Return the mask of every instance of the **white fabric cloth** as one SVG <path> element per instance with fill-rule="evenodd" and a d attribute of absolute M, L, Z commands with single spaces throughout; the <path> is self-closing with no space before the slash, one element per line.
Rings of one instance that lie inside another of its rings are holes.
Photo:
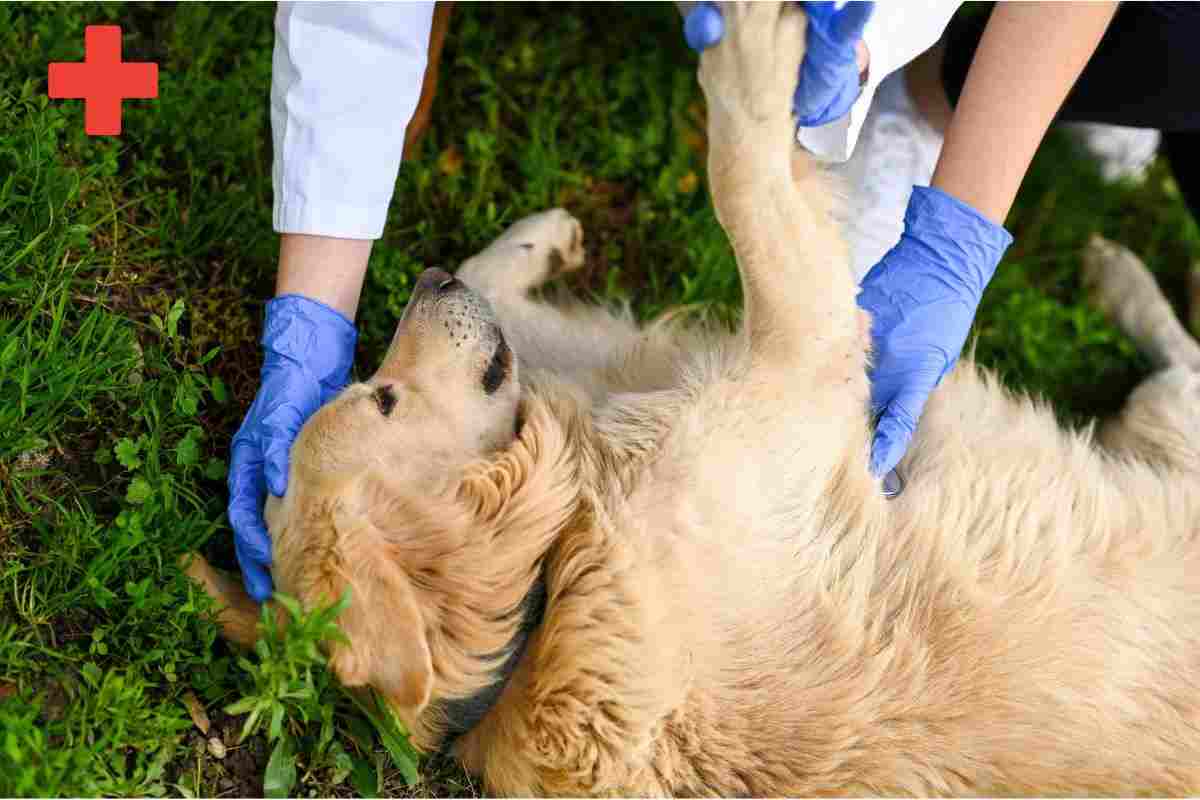
<path fill-rule="evenodd" d="M 271 90 L 271 121 L 274 151 L 273 174 L 274 197 L 273 224 L 276 231 L 359 239 L 376 239 L 381 237 L 399 168 L 406 129 L 419 101 L 427 57 L 434 2 L 279 2 L 276 15 Z"/>
<path fill-rule="evenodd" d="M 957 8 L 962 4 L 959 0 L 883 0 L 877 3 L 863 31 L 863 38 L 869 57 L 868 80 L 848 114 L 826 125 L 798 130 L 797 141 L 820 159 L 831 162 L 844 162 L 851 156 L 877 88 L 888 75 L 907 64 L 934 44 L 940 37 Z"/>

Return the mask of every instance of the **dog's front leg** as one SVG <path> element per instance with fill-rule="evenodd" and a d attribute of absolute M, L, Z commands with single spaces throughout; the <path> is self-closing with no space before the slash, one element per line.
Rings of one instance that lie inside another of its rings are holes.
<path fill-rule="evenodd" d="M 854 301 L 856 291 L 848 266 L 847 250 L 829 213 L 830 194 L 824 177 L 796 146 L 790 108 L 805 44 L 805 18 L 797 3 L 724 4 L 726 32 L 722 41 L 701 56 L 699 77 L 708 102 L 709 180 L 716 213 L 734 248 L 744 287 L 745 326 L 754 360 L 761 365 L 812 374 L 819 385 L 845 387 L 845 381 L 855 382 L 865 403 L 866 322 Z"/>

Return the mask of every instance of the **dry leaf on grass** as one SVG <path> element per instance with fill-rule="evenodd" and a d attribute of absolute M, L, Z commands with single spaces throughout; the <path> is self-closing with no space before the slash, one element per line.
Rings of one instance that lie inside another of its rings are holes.
<path fill-rule="evenodd" d="M 199 700 L 193 692 L 189 691 L 183 695 L 183 701 L 195 726 L 206 736 L 209 732 L 211 723 L 203 706 Z"/>

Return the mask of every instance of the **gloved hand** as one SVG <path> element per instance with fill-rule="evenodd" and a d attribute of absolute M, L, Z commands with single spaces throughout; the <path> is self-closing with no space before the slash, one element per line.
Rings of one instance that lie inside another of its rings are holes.
<path fill-rule="evenodd" d="M 872 410 L 880 415 L 872 447 L 871 470 L 877 476 L 884 476 L 898 464 L 908 447 L 930 393 L 955 364 L 963 348 L 982 295 L 1013 237 L 1002 227 L 988 220 L 973 208 L 936 188 L 914 186 L 905 217 L 905 229 L 899 242 L 865 275 L 857 301 L 873 318 L 874 365 L 870 377 Z"/>
<path fill-rule="evenodd" d="M 792 102 L 799 127 L 811 127 L 825 124 L 846 115 L 861 91 L 855 47 L 873 10 L 874 3 L 863 0 L 852 0 L 838 10 L 833 2 L 801 2 L 808 17 L 806 36 L 807 49 L 801 65 L 798 85 Z M 724 34 L 723 18 L 718 7 L 713 2 L 700 2 L 686 15 L 684 29 L 685 37 L 690 47 L 699 52 L 718 43 Z"/>
<path fill-rule="evenodd" d="M 317 301 L 295 294 L 280 296 L 268 302 L 261 344 L 264 350 L 260 389 L 232 443 L 228 486 L 230 494 L 228 516 L 235 535 L 235 548 L 247 593 L 259 603 L 268 600 L 273 589 L 268 568 L 271 562 L 271 545 L 262 514 L 266 491 L 280 497 L 286 492 L 290 448 L 305 421 L 348 383 L 357 335 L 354 325 L 340 313 Z"/>

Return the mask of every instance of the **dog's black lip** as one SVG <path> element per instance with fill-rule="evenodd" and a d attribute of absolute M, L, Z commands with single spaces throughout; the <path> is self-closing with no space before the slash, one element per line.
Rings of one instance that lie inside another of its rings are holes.
<path fill-rule="evenodd" d="M 498 332 L 499 340 L 495 351 L 482 377 L 482 385 L 486 394 L 490 395 L 495 393 L 504 382 L 511 371 L 512 353 L 502 333 Z"/>

